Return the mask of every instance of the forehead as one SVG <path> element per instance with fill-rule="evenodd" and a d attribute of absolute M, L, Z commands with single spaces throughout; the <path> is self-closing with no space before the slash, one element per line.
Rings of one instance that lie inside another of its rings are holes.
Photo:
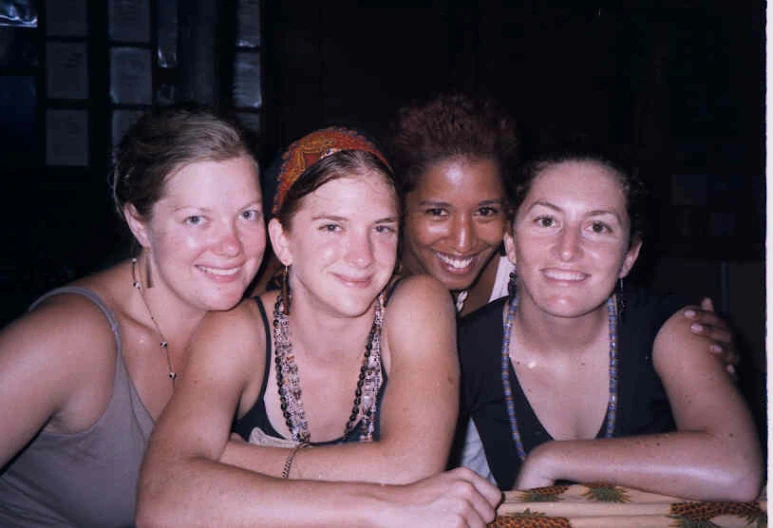
<path fill-rule="evenodd" d="M 431 165 L 422 173 L 412 194 L 426 200 L 450 198 L 465 199 L 477 198 L 482 199 L 500 199 L 504 197 L 504 190 L 498 165 L 493 160 L 485 159 L 473 159 L 462 157 L 456 157 L 440 161 Z"/>
<path fill-rule="evenodd" d="M 574 202 L 585 203 L 590 207 L 596 207 L 620 209 L 624 210 L 626 201 L 622 184 L 618 174 L 603 164 L 593 161 L 566 161 L 550 166 L 539 173 L 535 178 L 526 197 L 526 202 L 543 201 L 552 202 L 558 200 L 570 200 Z"/>
<path fill-rule="evenodd" d="M 366 215 L 369 211 L 377 211 L 382 215 L 386 210 L 390 215 L 396 213 L 398 202 L 397 194 L 393 186 L 388 183 L 384 175 L 375 171 L 368 171 L 362 174 L 340 177 L 327 182 L 303 199 L 299 212 L 307 211 L 313 214 L 328 212 L 341 211 L 358 212 Z"/>
<path fill-rule="evenodd" d="M 184 201 L 195 198 L 199 201 L 216 202 L 224 198 L 229 199 L 246 199 L 260 196 L 260 189 L 257 169 L 251 158 L 247 156 L 241 156 L 221 161 L 207 160 L 202 160 L 187 164 L 183 166 L 168 176 L 164 184 L 162 196 L 160 201 Z"/>

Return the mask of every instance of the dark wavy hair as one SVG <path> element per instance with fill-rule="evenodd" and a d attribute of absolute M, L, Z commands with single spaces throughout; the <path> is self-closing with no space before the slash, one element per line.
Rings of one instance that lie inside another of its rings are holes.
<path fill-rule="evenodd" d="M 521 166 L 518 172 L 518 181 L 511 200 L 510 217 L 510 226 L 517 210 L 523 202 L 536 178 L 546 170 L 564 162 L 590 162 L 598 164 L 608 169 L 618 177 L 626 202 L 626 210 L 630 220 L 629 240 L 632 244 L 637 239 L 643 239 L 647 233 L 646 213 L 648 206 L 649 195 L 644 183 L 639 177 L 631 156 L 622 149 L 614 153 L 608 148 L 578 144 L 573 144 L 550 148 L 536 155 Z"/>
<path fill-rule="evenodd" d="M 433 164 L 455 157 L 492 160 L 497 163 L 505 189 L 512 187 L 509 180 L 518 157 L 519 143 L 515 122 L 495 101 L 485 98 L 476 98 L 462 94 L 442 94 L 422 103 L 414 103 L 400 109 L 391 129 L 388 145 L 388 151 L 398 184 L 398 190 L 402 196 L 414 190 L 423 174 Z"/>

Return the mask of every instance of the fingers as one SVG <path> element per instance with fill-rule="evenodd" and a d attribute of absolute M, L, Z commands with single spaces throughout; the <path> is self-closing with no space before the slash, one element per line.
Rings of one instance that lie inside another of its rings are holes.
<path fill-rule="evenodd" d="M 702 310 L 706 311 L 715 312 L 712 299 L 708 297 L 706 297 L 702 299 L 700 306 Z"/>
<path fill-rule="evenodd" d="M 502 499 L 502 493 L 498 488 L 474 472 L 466 468 L 459 468 L 452 471 L 455 477 L 460 479 L 467 487 L 460 491 L 473 508 L 482 522 L 487 523 L 492 522 L 496 517 L 496 509 Z"/>

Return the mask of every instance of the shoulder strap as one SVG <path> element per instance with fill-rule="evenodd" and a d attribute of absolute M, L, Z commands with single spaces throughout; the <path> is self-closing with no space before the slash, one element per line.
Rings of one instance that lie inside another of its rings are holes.
<path fill-rule="evenodd" d="M 28 310 L 31 311 L 38 307 L 44 301 L 56 295 L 65 294 L 76 294 L 87 298 L 99 308 L 108 320 L 115 339 L 117 349 L 120 355 L 121 347 L 118 322 L 115 316 L 102 299 L 93 291 L 86 288 L 74 286 L 65 286 L 50 291 L 40 297 L 32 303 Z"/>

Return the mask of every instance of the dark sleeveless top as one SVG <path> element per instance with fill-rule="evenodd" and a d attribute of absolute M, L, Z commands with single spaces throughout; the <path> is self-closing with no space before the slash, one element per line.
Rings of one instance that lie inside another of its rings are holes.
<path fill-rule="evenodd" d="M 241 418 L 236 419 L 232 426 L 232 432 L 236 432 L 246 440 L 248 440 L 254 428 L 258 427 L 266 434 L 276 438 L 283 439 L 282 435 L 275 430 L 268 417 L 264 399 L 270 375 L 270 369 L 272 358 L 272 343 L 268 318 L 263 304 L 259 297 L 254 297 L 263 320 L 266 337 L 265 373 L 259 395 L 253 407 Z M 382 384 L 379 390 L 376 404 L 377 408 L 375 415 L 374 432 L 373 436 L 374 440 L 378 440 L 380 436 L 380 415 L 383 396 L 387 382 L 387 376 L 382 364 Z M 319 443 L 313 443 L 310 445 L 328 445 L 342 443 L 359 442 L 359 435 L 351 434 L 346 439 L 342 438 Z"/>
<path fill-rule="evenodd" d="M 461 423 L 467 424 L 465 418 L 472 418 L 480 434 L 488 464 L 501 490 L 511 490 L 521 465 L 512 437 L 501 378 L 501 356 L 504 298 L 489 304 L 463 319 L 460 325 L 459 340 L 462 381 Z M 643 290 L 626 286 L 625 305 L 618 324 L 618 409 L 613 437 L 669 432 L 676 429 L 668 399 L 652 361 L 652 352 L 655 337 L 666 320 L 688 303 L 674 297 L 659 297 Z M 540 422 L 523 391 L 510 361 L 509 370 L 514 405 L 523 446 L 527 454 L 537 446 L 553 439 Z M 595 438 L 603 437 L 606 418 Z"/>
<path fill-rule="evenodd" d="M 30 311 L 50 296 L 62 294 L 75 294 L 85 296 L 102 310 L 115 336 L 116 362 L 112 394 L 104 413 L 86 430 L 69 434 L 41 431 L 6 467 L 0 476 L 0 526 L 50 526 L 107 527 L 130 526 L 134 524 L 136 489 L 140 466 L 149 436 L 154 425 L 152 417 L 143 404 L 127 371 L 123 358 L 118 323 L 114 315 L 100 298 L 90 290 L 79 287 L 66 287 L 51 291 L 36 301 Z"/>

